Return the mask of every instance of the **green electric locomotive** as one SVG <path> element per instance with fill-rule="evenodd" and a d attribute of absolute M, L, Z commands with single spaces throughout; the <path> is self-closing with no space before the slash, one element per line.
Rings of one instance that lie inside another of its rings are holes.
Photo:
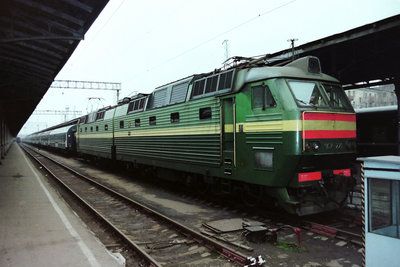
<path fill-rule="evenodd" d="M 243 201 L 251 203 L 260 200 L 271 199 L 290 213 L 304 215 L 336 209 L 345 201 L 351 179 L 351 164 L 355 157 L 356 147 L 356 128 L 355 113 L 337 79 L 322 73 L 318 58 L 305 56 L 284 66 L 263 66 L 246 64 L 206 74 L 191 76 L 157 88 L 150 94 L 140 94 L 116 106 L 106 108 L 82 117 L 78 125 L 77 136 L 77 151 L 82 154 L 125 162 L 129 164 L 153 167 L 163 177 L 177 180 L 204 190 L 208 188 L 225 192 L 242 191 Z"/>

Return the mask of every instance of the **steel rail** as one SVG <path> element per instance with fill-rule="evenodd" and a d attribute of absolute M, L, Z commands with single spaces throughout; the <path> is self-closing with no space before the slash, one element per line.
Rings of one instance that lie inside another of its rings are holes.
<path fill-rule="evenodd" d="M 67 185 L 54 173 L 50 169 L 23 146 L 24 151 L 27 153 L 44 169 L 53 177 L 70 193 L 83 204 L 87 208 L 93 213 L 109 227 L 119 235 L 119 237 L 123 239 L 127 244 L 129 246 L 135 251 L 143 258 L 149 263 L 149 266 L 159 267 L 163 266 L 160 264 L 147 253 L 136 244 L 127 236 L 118 229 L 115 225 L 102 215 L 95 209 L 86 201 L 77 194 Z M 67 167 L 62 164 L 36 151 L 34 152 L 66 169 L 70 171 Z M 76 174 L 75 172 L 72 173 Z"/>
<path fill-rule="evenodd" d="M 78 176 L 107 191 L 132 204 L 136 207 L 144 211 L 150 215 L 157 217 L 167 222 L 180 230 L 184 235 L 189 236 L 198 243 L 206 246 L 212 250 L 217 252 L 224 257 L 242 266 L 253 264 L 257 262 L 254 257 L 245 256 L 241 253 L 230 248 L 184 225 L 162 214 L 155 210 L 140 203 L 135 200 L 125 196 L 118 192 L 97 182 L 90 178 L 67 166 L 56 160 L 50 158 L 36 151 L 37 153 L 58 165 Z M 133 247 L 137 247 L 136 243 Z M 159 266 L 158 264 L 153 266 Z"/>

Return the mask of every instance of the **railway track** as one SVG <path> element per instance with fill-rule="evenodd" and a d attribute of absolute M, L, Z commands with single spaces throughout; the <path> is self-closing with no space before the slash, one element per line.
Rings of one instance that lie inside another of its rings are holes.
<path fill-rule="evenodd" d="M 254 266 L 263 264 L 263 259 L 249 257 L 190 228 L 154 210 L 107 187 L 100 184 L 95 181 L 56 161 L 49 158 L 35 150 L 23 146 L 24 150 L 33 158 L 53 177 L 72 194 L 104 224 L 123 240 L 124 245 L 134 250 L 141 264 L 147 266 L 207 265 L 220 266 L 228 263 L 227 260 L 240 266 L 250 265 Z"/>
<path fill-rule="evenodd" d="M 306 220 L 308 219 L 302 220 L 302 228 L 316 233 L 322 235 L 341 240 L 351 243 L 360 247 L 364 246 L 363 245 L 361 230 L 361 226 L 362 222 L 357 217 L 347 216 L 337 214 L 329 218 L 329 216 L 323 220 L 314 219 Z"/>

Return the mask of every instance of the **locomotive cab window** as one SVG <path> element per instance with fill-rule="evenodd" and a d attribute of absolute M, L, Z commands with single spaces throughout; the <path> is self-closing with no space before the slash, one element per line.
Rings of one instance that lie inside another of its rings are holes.
<path fill-rule="evenodd" d="M 344 92 L 340 86 L 332 84 L 322 84 L 323 88 L 324 88 L 326 93 L 327 93 L 329 104 L 332 108 L 338 108 L 343 109 L 341 108 L 350 109 L 352 107 L 347 97 L 346 97 Z"/>
<path fill-rule="evenodd" d="M 200 108 L 199 111 L 199 119 L 202 120 L 207 120 L 212 118 L 212 112 L 211 107 L 207 107 L 205 108 Z"/>
<path fill-rule="evenodd" d="M 261 86 L 257 86 L 252 88 L 252 107 L 253 109 L 257 108 L 261 108 L 263 109 L 267 108 L 276 107 L 276 103 L 274 99 L 268 86 L 262 85 Z"/>

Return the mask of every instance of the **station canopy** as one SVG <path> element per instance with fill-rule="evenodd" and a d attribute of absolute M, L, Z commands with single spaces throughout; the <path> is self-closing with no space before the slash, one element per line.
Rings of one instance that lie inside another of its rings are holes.
<path fill-rule="evenodd" d="M 65 64 L 94 21 L 108 2 L 107 0 L 62 0 L 58 1 L 46 0 L 5 0 L 0 3 L 0 120 L 5 122 L 14 137 L 18 133 L 52 83 L 56 76 Z"/>
<path fill-rule="evenodd" d="M 396 15 L 376 22 L 359 27 L 302 45 L 295 48 L 295 57 L 300 57 L 310 55 L 317 56 L 320 60 L 323 72 L 339 79 L 346 89 L 348 89 L 372 85 L 395 83 L 395 77 L 400 78 L 400 15 Z M 276 64 L 286 61 L 292 56 L 292 49 L 287 49 L 276 53 L 268 55 L 266 59 Z M 359 86 L 356 84 L 363 82 L 365 83 Z"/>
<path fill-rule="evenodd" d="M 104 0 L 62 0 L 58 1 L 44 0 L 40 1 L 30 0 L 8 0 L 0 2 L 0 119 L 4 119 L 14 136 L 18 133 L 52 83 L 58 73 L 67 61 L 91 25 L 108 2 Z M 378 84 L 393 83 L 400 78 L 400 14 L 341 33 L 337 34 L 299 46 L 295 48 L 295 57 L 310 55 L 316 56 L 320 59 L 323 72 L 339 79 L 348 89 L 357 87 L 356 83 L 374 81 Z M 288 62 L 292 56 L 292 50 L 288 49 L 266 56 L 266 60 L 273 65 Z"/>

